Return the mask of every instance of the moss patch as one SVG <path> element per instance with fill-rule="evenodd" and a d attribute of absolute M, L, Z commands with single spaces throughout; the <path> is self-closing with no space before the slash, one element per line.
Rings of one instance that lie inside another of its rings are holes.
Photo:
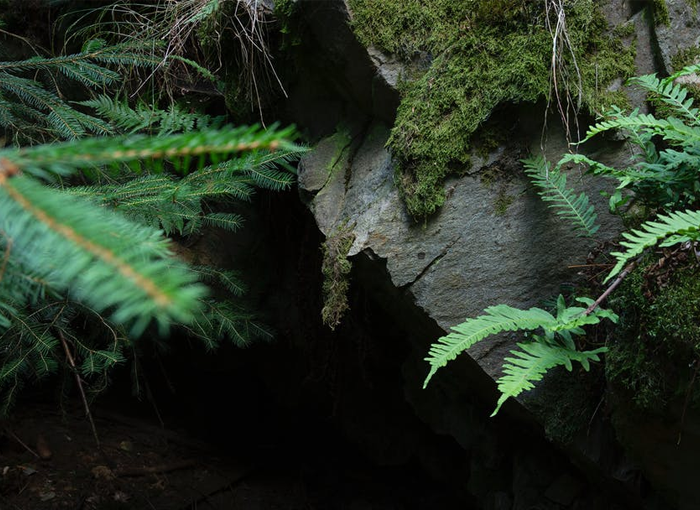
<path fill-rule="evenodd" d="M 620 321 L 606 358 L 606 377 L 616 387 L 622 389 L 641 412 L 661 413 L 669 402 L 675 399 L 684 399 L 694 372 L 693 364 L 700 355 L 700 269 L 695 264 L 675 270 L 662 288 L 658 288 L 647 274 L 649 263 L 646 268 L 639 268 L 629 275 L 613 296 L 610 304 L 620 315 Z M 692 401 L 695 406 L 700 402 L 700 391 L 693 387 Z"/>
<path fill-rule="evenodd" d="M 329 236 L 322 245 L 323 257 L 322 267 L 323 281 L 323 294 L 324 306 L 322 310 L 322 321 L 333 330 L 339 325 L 345 313 L 349 308 L 348 299 L 348 292 L 350 284 L 349 277 L 352 265 L 347 256 L 355 238 L 351 230 L 345 227 L 339 227 L 336 232 Z"/>
<path fill-rule="evenodd" d="M 680 71 L 682 68 L 700 63 L 700 47 L 696 46 L 680 50 L 677 54 L 673 56 L 671 60 L 672 70 L 675 72 Z M 697 106 L 697 101 L 700 101 L 700 86 L 699 84 L 691 82 L 684 83 L 684 87 L 695 100 Z"/>
<path fill-rule="evenodd" d="M 537 391 L 526 398 L 528 408 L 538 416 L 544 427 L 546 438 L 564 445 L 570 444 L 581 432 L 587 429 L 599 403 L 604 390 L 604 383 L 601 371 L 595 367 L 592 371 L 587 372 L 581 369 L 574 375 L 560 367 L 548 373 L 544 390 Z"/>
<path fill-rule="evenodd" d="M 651 6 L 652 10 L 651 10 L 653 18 L 655 24 L 664 24 L 668 25 L 670 22 L 668 10 L 665 0 L 652 0 Z"/>
<path fill-rule="evenodd" d="M 445 177 L 469 166 L 474 134 L 499 106 L 535 101 L 549 96 L 552 37 L 546 27 L 543 3 L 535 0 L 387 0 L 350 0 L 356 34 L 364 44 L 372 44 L 409 62 L 427 58 L 432 64 L 419 78 L 401 87 L 402 99 L 389 143 L 397 162 L 397 182 L 410 213 L 417 218 L 427 217 L 445 202 L 442 184 Z M 605 86 L 618 77 L 627 78 L 634 73 L 634 48 L 625 47 L 620 37 L 605 35 L 608 27 L 596 0 L 583 0 L 565 4 L 569 34 L 583 82 L 582 101 L 590 111 L 597 111 L 614 102 L 620 103 L 623 95 L 606 93 Z M 566 84 L 577 95 L 571 56 L 563 54 L 569 61 L 569 77 L 559 76 L 560 84 Z"/>

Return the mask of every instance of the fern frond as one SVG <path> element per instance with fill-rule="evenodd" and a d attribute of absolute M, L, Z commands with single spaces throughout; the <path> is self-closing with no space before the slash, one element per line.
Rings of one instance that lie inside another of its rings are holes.
<path fill-rule="evenodd" d="M 566 186 L 566 175 L 560 171 L 560 165 L 551 169 L 549 164 L 540 156 L 536 158 L 523 160 L 526 173 L 539 189 L 538 193 L 543 200 L 550 203 L 549 207 L 555 209 L 556 214 L 570 222 L 573 226 L 573 231 L 582 236 L 593 237 L 599 227 L 596 223 L 597 215 L 586 194 L 582 193 L 576 196 L 573 191 Z"/>
<path fill-rule="evenodd" d="M 541 380 L 547 371 L 557 366 L 564 366 L 571 372 L 573 360 L 581 363 L 585 370 L 589 370 L 590 361 L 599 361 L 599 354 L 607 351 L 606 347 L 599 348 L 594 350 L 581 352 L 540 341 L 526 343 L 517 343 L 521 351 L 510 351 L 515 357 L 504 358 L 506 362 L 503 367 L 504 375 L 498 379 L 498 388 L 501 394 L 496 407 L 491 416 L 495 416 L 508 398 L 518 396 L 524 391 L 528 391 L 534 387 L 534 383 Z"/>
<path fill-rule="evenodd" d="M 675 83 L 675 79 L 685 74 L 691 74 L 681 72 L 674 75 L 673 80 L 671 77 L 661 80 L 654 74 L 631 78 L 629 82 L 657 95 L 653 98 L 664 103 L 676 114 L 697 125 L 700 120 L 698 117 L 698 109 L 693 107 L 693 98 L 688 96 L 688 90 L 680 84 Z"/>
<path fill-rule="evenodd" d="M 589 128 L 584 139 L 579 143 L 584 143 L 594 136 L 609 130 L 622 129 L 633 129 L 646 128 L 660 134 L 672 128 L 668 120 L 654 118 L 654 115 L 641 113 L 636 110 L 626 116 L 617 116 L 597 123 Z"/>
<path fill-rule="evenodd" d="M 84 201 L 45 187 L 24 176 L 10 177 L 0 176 L 0 215 L 2 228 L 14 241 L 18 255 L 27 266 L 41 271 L 48 268 L 57 286 L 70 292 L 99 311 L 113 309 L 114 321 L 133 324 L 134 332 L 141 331 L 154 318 L 161 328 L 166 328 L 171 321 L 189 321 L 205 289 L 193 283 L 195 277 L 182 266 L 167 258 L 169 254 L 167 245 L 158 231 L 135 224 Z"/>
<path fill-rule="evenodd" d="M 557 321 L 550 313 L 538 308 L 532 308 L 528 310 L 521 310 L 505 305 L 497 305 L 485 309 L 485 314 L 474 318 L 467 319 L 464 323 L 451 328 L 452 332 L 442 337 L 430 347 L 429 356 L 424 359 L 430 363 L 431 369 L 423 385 L 424 389 L 434 374 L 442 367 L 479 341 L 491 335 L 505 331 L 534 330 L 546 325 L 552 325 Z"/>
<path fill-rule="evenodd" d="M 671 235 L 673 244 L 688 239 L 698 239 L 700 235 L 700 211 L 686 210 L 688 211 L 673 212 L 659 215 L 655 221 L 648 221 L 642 224 L 639 229 L 634 229 L 630 232 L 626 232 L 622 234 L 626 240 L 619 243 L 628 249 L 624 252 L 613 252 L 612 254 L 617 259 L 617 263 L 605 279 L 605 283 L 619 273 L 630 260 L 642 254 L 645 249 L 654 246 Z M 664 242 L 665 247 L 671 245 Z"/>
<path fill-rule="evenodd" d="M 620 181 L 618 188 L 624 188 L 631 184 L 657 178 L 658 174 L 651 171 L 645 166 L 637 168 L 633 167 L 629 167 L 622 169 L 610 167 L 581 154 L 565 154 L 557 165 L 563 165 L 567 163 L 584 164 L 589 166 L 591 172 L 597 175 L 612 176 Z"/>

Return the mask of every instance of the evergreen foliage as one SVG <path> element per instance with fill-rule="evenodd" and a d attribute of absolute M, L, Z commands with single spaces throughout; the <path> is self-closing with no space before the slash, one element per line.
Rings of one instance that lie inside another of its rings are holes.
<path fill-rule="evenodd" d="M 494 334 L 510 331 L 528 331 L 543 330 L 543 335 L 532 335 L 533 341 L 528 343 L 518 343 L 519 350 L 510 351 L 515 357 L 505 359 L 504 374 L 497 382 L 501 395 L 492 416 L 496 414 L 506 400 L 532 388 L 534 383 L 540 380 L 547 371 L 557 366 L 564 366 L 571 372 L 573 361 L 578 361 L 588 371 L 590 361 L 599 361 L 598 354 L 605 352 L 604 347 L 589 351 L 577 351 L 573 336 L 585 334 L 582 326 L 599 323 L 603 318 L 617 322 L 617 316 L 612 312 L 598 308 L 592 310 L 578 306 L 567 306 L 561 294 L 557 301 L 557 316 L 537 307 L 523 310 L 501 304 L 487 308 L 484 315 L 472 318 L 452 328 L 452 332 L 440 338 L 430 349 L 429 356 L 426 360 L 430 363 L 431 369 L 424 383 L 424 388 L 439 369 L 478 342 Z M 594 302 L 584 298 L 578 298 L 579 302 L 589 306 Z"/>
<path fill-rule="evenodd" d="M 561 164 L 551 169 L 549 163 L 540 157 L 523 160 L 526 173 L 539 189 L 538 193 L 543 201 L 550 202 L 549 207 L 555 209 L 556 214 L 570 222 L 572 226 L 572 230 L 580 236 L 593 237 L 600 226 L 595 224 L 597 216 L 594 209 L 585 193 L 580 193 L 577 197 L 571 189 L 567 188 L 566 175 L 561 172 Z"/>
<path fill-rule="evenodd" d="M 107 46 L 102 40 L 94 40 L 87 43 L 80 53 L 55 57 L 33 57 L 27 60 L 0 62 L 0 127 L 20 143 L 47 141 L 54 139 L 77 139 L 90 134 L 107 136 L 113 132 L 104 120 L 74 108 L 65 97 L 62 89 L 65 80 L 81 84 L 85 91 L 100 90 L 119 83 L 120 73 L 106 66 L 152 68 L 160 62 L 148 52 L 148 45 L 138 44 Z"/>
<path fill-rule="evenodd" d="M 70 345 L 80 373 L 104 378 L 108 368 L 125 361 L 124 348 L 153 321 L 163 331 L 177 322 L 211 349 L 225 336 L 242 347 L 255 338 L 269 339 L 271 335 L 243 306 L 207 296 L 201 280 L 240 296 L 244 289 L 236 272 L 199 266 L 191 267 L 173 258 L 171 245 L 162 235 L 162 231 L 186 235 L 199 231 L 205 224 L 231 229 L 241 225 L 241 218 L 233 213 L 210 211 L 211 200 L 249 199 L 255 186 L 281 189 L 292 183 L 293 176 L 273 166 L 278 162 L 286 166 L 301 149 L 285 140 L 292 135 L 291 129 L 223 128 L 153 137 L 137 135 L 83 139 L 68 143 L 0 150 L 0 341 L 4 347 L 0 362 L 0 386 L 6 411 L 24 382 L 49 375 L 61 365 L 62 351 Z M 119 163 L 112 176 L 117 182 L 58 188 L 54 184 L 68 181 L 80 171 Z M 140 170 L 160 170 L 131 180 L 123 168 L 146 157 L 151 162 Z M 74 326 L 81 316 L 94 320 L 93 336 Z M 235 159 L 221 160 L 240 153 L 247 153 Z M 187 174 L 176 178 L 174 171 Z"/>
<path fill-rule="evenodd" d="M 223 122 L 223 117 L 212 118 L 197 112 L 191 112 L 175 103 L 170 104 L 167 109 L 162 109 L 155 105 L 138 99 L 136 105 L 132 107 L 126 98 L 113 98 L 107 95 L 101 94 L 92 99 L 80 102 L 80 105 L 91 108 L 103 119 L 107 120 L 113 127 L 116 132 L 128 134 L 133 133 L 144 133 L 162 136 L 180 132 L 185 132 L 212 127 L 220 127 Z"/>

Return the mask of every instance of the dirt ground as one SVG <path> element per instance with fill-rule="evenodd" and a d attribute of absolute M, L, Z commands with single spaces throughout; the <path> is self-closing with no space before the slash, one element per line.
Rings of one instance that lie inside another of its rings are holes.
<path fill-rule="evenodd" d="M 37 406 L 27 410 L 18 410 L 12 420 L 2 423 L 0 446 L 0 509 L 7 510 L 73 509 L 78 510 L 105 509 L 143 509 L 236 508 L 234 500 L 246 497 L 241 482 L 256 470 L 251 464 L 218 457 L 210 445 L 189 438 L 186 434 L 166 429 L 152 423 L 110 412 L 94 410 L 96 427 L 102 448 L 98 448 L 89 423 L 79 408 L 61 411 L 47 406 Z M 223 493 L 228 497 L 227 506 L 220 506 Z"/>
<path fill-rule="evenodd" d="M 242 452 L 240 456 L 229 448 L 217 450 L 216 445 L 194 438 L 187 431 L 164 428 L 156 422 L 97 407 L 93 409 L 101 448 L 97 448 L 91 428 L 80 406 L 61 410 L 54 405 L 34 405 L 16 409 L 12 421 L 0 422 L 0 510 L 49 510 L 60 509 L 83 510 L 200 510 L 345 510 L 440 509 L 465 508 L 462 502 L 455 501 L 412 468 L 382 468 L 368 464 L 345 446 L 326 443 L 314 451 L 302 440 L 299 449 Z"/>

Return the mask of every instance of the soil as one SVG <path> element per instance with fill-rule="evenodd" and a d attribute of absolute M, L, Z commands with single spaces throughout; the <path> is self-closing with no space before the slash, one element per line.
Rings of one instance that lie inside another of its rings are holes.
<path fill-rule="evenodd" d="M 254 470 L 250 463 L 219 458 L 209 445 L 197 442 L 186 435 L 138 419 L 95 409 L 95 423 L 101 445 L 98 449 L 89 423 L 78 408 L 62 412 L 56 408 L 37 406 L 27 410 L 18 410 L 11 422 L 4 423 L 0 453 L 0 508 L 9 510 L 78 509 L 172 509 L 199 508 L 224 508 L 207 503 L 208 499 L 217 499 L 223 491 L 235 495 L 246 476 L 250 476 Z"/>
<path fill-rule="evenodd" d="M 330 447 L 327 438 L 319 438 L 318 448 L 302 451 L 290 445 L 259 446 L 257 451 L 242 447 L 240 455 L 193 437 L 188 431 L 162 427 L 157 422 L 99 407 L 92 409 L 101 447 L 97 447 L 90 425 L 80 407 L 60 410 L 55 405 L 34 404 L 16 410 L 11 421 L 3 422 L 0 434 L 0 510 L 48 510 L 61 509 L 82 510 L 111 509 L 147 510 L 228 509 L 257 510 L 372 509 L 465 508 L 463 503 L 450 498 L 429 480 L 424 480 L 416 466 L 381 468 L 370 464 L 342 441 Z M 308 438 L 302 438 L 300 444 L 307 443 Z"/>

